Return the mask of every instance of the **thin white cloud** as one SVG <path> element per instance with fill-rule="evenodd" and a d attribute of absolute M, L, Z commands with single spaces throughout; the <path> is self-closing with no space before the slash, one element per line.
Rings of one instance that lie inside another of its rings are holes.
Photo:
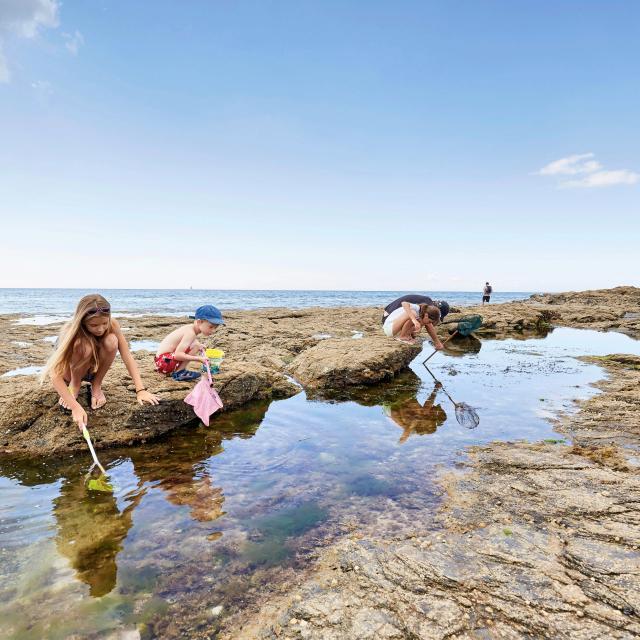
<path fill-rule="evenodd" d="M 18 37 L 30 39 L 35 38 L 41 29 L 58 27 L 58 15 L 60 4 L 57 0 L 0 0 L 0 82 L 6 83 L 10 81 L 11 75 L 7 61 L 2 52 L 2 42 L 5 37 L 11 35 Z"/>
<path fill-rule="evenodd" d="M 552 162 L 534 173 L 536 175 L 558 177 L 558 188 L 583 188 L 604 187 L 620 185 L 632 185 L 640 182 L 640 174 L 629 170 L 605 170 L 600 162 L 594 159 L 594 153 L 587 153 L 583 154 L 575 154 Z M 567 176 L 580 176 L 573 179 L 567 179 Z"/>
<path fill-rule="evenodd" d="M 52 92 L 52 85 L 47 81 L 39 80 L 31 83 L 32 89 L 39 94 L 44 95 L 50 95 Z"/>
<path fill-rule="evenodd" d="M 619 185 L 632 185 L 640 182 L 640 174 L 638 173 L 626 170 L 618 170 L 608 171 L 605 170 L 592 173 L 580 179 L 567 181 L 563 182 L 560 186 L 564 188 L 571 187 L 603 187 Z"/>
<path fill-rule="evenodd" d="M 596 171 L 602 167 L 600 163 L 591 159 L 595 155 L 592 153 L 577 154 L 554 161 L 544 167 L 537 172 L 538 175 L 574 175 Z"/>
<path fill-rule="evenodd" d="M 25 38 L 35 38 L 40 28 L 49 28 L 58 26 L 58 12 L 60 6 L 58 0 L 0 0 L 0 30 L 14 33 Z"/>
<path fill-rule="evenodd" d="M 74 34 L 70 34 L 66 33 L 62 35 L 66 41 L 65 46 L 70 53 L 74 56 L 78 54 L 79 49 L 84 43 L 84 38 L 82 34 L 77 29 Z"/>

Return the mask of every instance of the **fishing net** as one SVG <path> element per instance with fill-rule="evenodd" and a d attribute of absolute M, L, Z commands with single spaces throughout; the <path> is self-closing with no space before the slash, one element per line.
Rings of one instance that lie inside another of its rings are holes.
<path fill-rule="evenodd" d="M 474 429 L 479 425 L 480 419 L 475 409 L 466 403 L 462 402 L 463 403 L 455 403 L 455 414 L 457 422 L 462 426 L 468 429 Z"/>
<path fill-rule="evenodd" d="M 424 365 L 427 371 L 436 383 L 443 391 L 455 408 L 455 414 L 457 422 L 462 426 L 468 429 L 474 429 L 480 424 L 480 419 L 475 409 L 466 403 L 464 402 L 456 403 L 446 390 L 442 384 L 428 367 Z"/>
<path fill-rule="evenodd" d="M 88 490 L 109 493 L 113 493 L 113 486 L 109 483 L 106 475 L 100 472 L 96 472 L 96 466 L 94 463 L 85 477 L 85 485 Z"/>
<path fill-rule="evenodd" d="M 468 315 L 457 319 L 457 320 L 445 323 L 450 324 L 453 322 L 457 323 L 456 332 L 462 336 L 468 336 L 482 326 L 482 316 L 478 315 Z"/>

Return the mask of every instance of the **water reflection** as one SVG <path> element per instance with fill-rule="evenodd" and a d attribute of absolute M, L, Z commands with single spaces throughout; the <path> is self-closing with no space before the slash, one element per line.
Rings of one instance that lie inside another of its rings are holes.
<path fill-rule="evenodd" d="M 150 488 L 160 488 L 171 505 L 189 507 L 190 518 L 198 522 L 211 522 L 226 514 L 223 510 L 224 496 L 222 487 L 218 486 L 207 467 L 207 460 L 224 452 L 223 441 L 236 437 L 250 438 L 255 434 L 265 415 L 270 401 L 251 403 L 244 411 L 218 415 L 213 427 L 186 427 L 167 438 L 144 446 L 120 451 L 112 450 L 102 453 L 109 475 L 118 477 L 120 467 L 128 459 L 133 467 L 133 484 L 120 499 L 125 505 L 119 508 L 117 494 L 87 491 L 84 474 L 86 467 L 85 455 L 80 454 L 54 464 L 23 460 L 0 460 L 0 474 L 18 480 L 23 486 L 35 486 L 61 481 L 59 492 L 52 502 L 52 513 L 56 522 L 55 544 L 59 553 L 67 559 L 75 571 L 77 578 L 89 586 L 90 595 L 98 598 L 113 591 L 117 581 L 117 558 L 131 529 L 133 512 Z M 223 534 L 215 532 L 206 537 L 210 540 L 217 540 Z"/>
<path fill-rule="evenodd" d="M 390 381 L 373 386 L 363 386 L 334 391 L 326 391 L 321 394 L 317 394 L 309 399 L 333 402 L 354 402 L 363 406 L 381 406 L 386 416 L 403 431 L 397 443 L 402 444 L 413 434 L 420 435 L 433 434 L 447 419 L 446 411 L 436 400 L 438 392 L 443 386 L 436 380 L 427 399 L 421 404 L 417 397 L 425 388 L 425 382 L 414 371 L 408 370 L 400 374 Z"/>
<path fill-rule="evenodd" d="M 455 416 L 458 423 L 468 429 L 474 429 L 479 425 L 480 419 L 476 410 L 465 402 L 456 402 L 446 390 L 440 381 L 435 376 L 431 370 L 423 363 L 425 370 L 429 373 L 436 385 L 436 389 L 442 389 L 444 393 L 453 405 L 455 410 Z"/>
<path fill-rule="evenodd" d="M 132 514 L 145 492 L 139 491 L 126 501 L 130 502 L 121 512 L 117 505 L 116 498 L 111 494 L 87 491 L 82 474 L 65 478 L 60 490 L 60 494 L 53 502 L 53 509 L 57 525 L 57 531 L 55 539 L 57 550 L 68 559 L 78 578 L 89 586 L 91 596 L 100 597 L 110 592 L 116 584 L 117 572 L 116 557 L 123 547 L 123 543 L 132 525 Z"/>
<path fill-rule="evenodd" d="M 463 336 L 457 335 L 446 344 L 445 351 L 448 356 L 462 356 L 479 353 L 482 347 L 482 342 L 475 335 Z"/>
<path fill-rule="evenodd" d="M 398 442 L 400 444 L 404 443 L 412 434 L 421 435 L 433 434 L 447 419 L 447 414 L 440 404 L 436 404 L 436 399 L 438 392 L 442 385 L 435 382 L 433 389 L 422 406 L 416 397 L 406 398 L 393 402 L 383 404 L 384 413 L 397 425 L 403 430 Z"/>
<path fill-rule="evenodd" d="M 307 399 L 313 401 L 328 402 L 332 403 L 353 402 L 366 407 L 372 407 L 416 397 L 424 381 L 410 369 L 399 374 L 391 380 L 374 385 L 353 386 L 346 389 L 326 390 L 307 392 Z"/>

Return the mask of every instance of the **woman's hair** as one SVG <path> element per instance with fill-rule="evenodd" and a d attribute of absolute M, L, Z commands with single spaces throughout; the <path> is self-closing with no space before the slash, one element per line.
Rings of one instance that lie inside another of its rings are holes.
<path fill-rule="evenodd" d="M 94 373 L 98 367 L 98 340 L 86 329 L 84 321 L 89 318 L 105 315 L 109 315 L 109 325 L 105 335 L 112 332 L 109 302 L 102 296 L 98 294 L 89 294 L 80 299 L 77 306 L 73 317 L 61 329 L 54 352 L 49 359 L 40 375 L 41 384 L 49 376 L 62 376 L 71 361 L 74 350 L 78 345 L 82 346 L 86 345 L 90 347 L 92 356 L 91 361 L 91 369 Z"/>
<path fill-rule="evenodd" d="M 420 304 L 418 316 L 421 322 L 423 321 L 425 316 L 428 316 L 429 320 L 434 324 L 438 324 L 440 321 L 440 310 L 435 305 Z"/>

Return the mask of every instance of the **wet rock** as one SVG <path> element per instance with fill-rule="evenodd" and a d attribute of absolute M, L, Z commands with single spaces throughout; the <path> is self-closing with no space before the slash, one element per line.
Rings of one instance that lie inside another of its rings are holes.
<path fill-rule="evenodd" d="M 354 385 L 369 384 L 389 380 L 406 367 L 422 349 L 422 344 L 411 345 L 397 341 L 391 341 L 383 335 L 366 337 L 356 341 L 347 338 L 326 340 L 321 344 L 306 350 L 296 357 L 289 366 L 288 371 L 307 388 L 320 389 L 324 388 L 339 389 Z"/>

